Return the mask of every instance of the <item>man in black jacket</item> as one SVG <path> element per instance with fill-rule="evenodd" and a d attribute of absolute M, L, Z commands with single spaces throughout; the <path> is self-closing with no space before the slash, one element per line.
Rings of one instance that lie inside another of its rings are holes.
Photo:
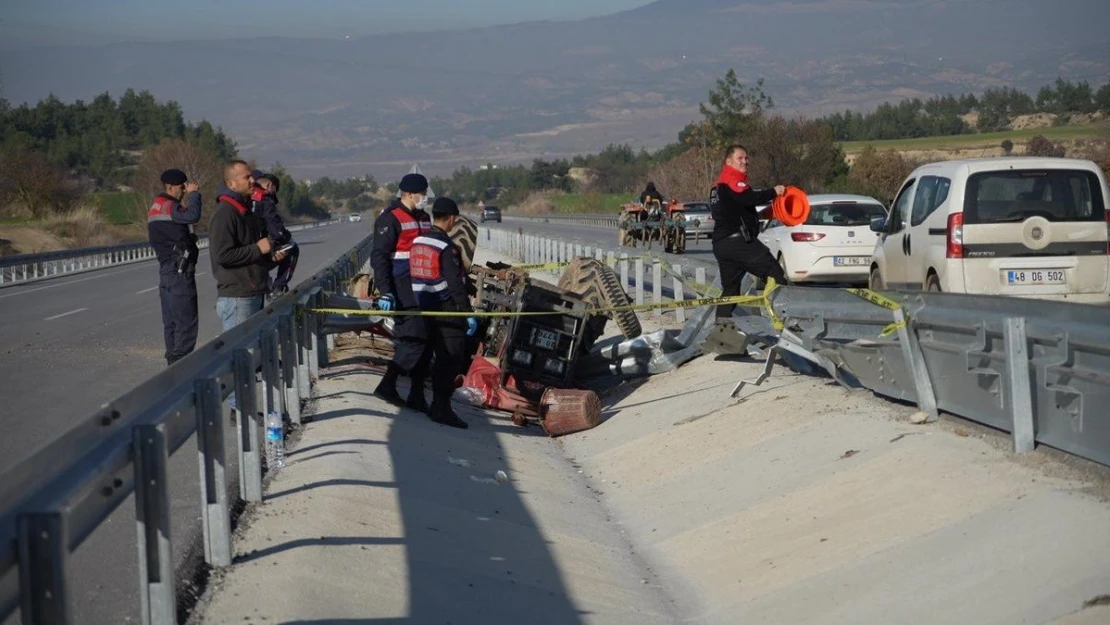
<path fill-rule="evenodd" d="M 415 239 L 411 249 L 409 263 L 412 289 L 417 304 L 421 311 L 473 312 L 467 292 L 466 278 L 458 249 L 448 234 L 459 215 L 457 204 L 449 198 L 441 196 L 436 199 L 432 208 L 433 224 L 431 230 Z M 475 317 L 427 317 L 428 341 L 435 357 L 432 375 L 433 401 L 428 414 L 434 422 L 465 430 L 469 425 L 452 410 L 451 403 L 456 377 L 464 372 L 470 360 L 467 350 L 467 337 L 475 334 L 479 325 Z"/>
<path fill-rule="evenodd" d="M 202 201 L 196 182 L 189 182 L 185 173 L 178 169 L 169 169 L 162 173 L 160 179 L 164 191 L 155 197 L 148 211 L 148 236 L 159 263 L 159 292 L 164 330 L 165 358 L 169 366 L 194 350 L 198 334 L 198 309 L 195 273 L 198 251 L 195 235 L 190 231 L 190 226 L 198 222 L 202 211 Z"/>
<path fill-rule="evenodd" d="M 244 161 L 233 161 L 225 167 L 225 187 L 219 190 L 216 209 L 210 224 L 210 252 L 212 271 L 217 284 L 217 310 L 225 331 L 238 325 L 262 308 L 264 297 L 269 288 L 269 271 L 275 263 L 285 257 L 279 253 L 274 256 L 271 241 L 264 236 L 265 228 L 261 217 L 251 212 L 248 207 L 253 181 L 250 167 Z"/>
<path fill-rule="evenodd" d="M 767 204 L 786 191 L 783 185 L 761 190 L 752 189 L 747 183 L 748 153 L 742 145 L 734 144 L 727 149 L 724 164 L 717 181 L 710 193 L 710 208 L 715 223 L 712 235 L 713 252 L 719 266 L 723 297 L 739 295 L 744 274 L 750 273 L 762 279 L 773 277 L 779 285 L 788 282 L 782 268 L 766 246 L 758 240 L 760 214 L 756 212 L 756 207 Z M 716 318 L 731 318 L 735 304 L 718 305 L 716 312 Z"/>
<path fill-rule="evenodd" d="M 277 194 L 280 187 L 280 179 L 274 175 L 255 170 L 252 175 L 256 183 L 251 195 L 251 210 L 262 217 L 265 227 L 265 235 L 276 249 L 285 249 L 285 258 L 277 264 L 277 271 L 271 284 L 271 289 L 275 295 L 286 294 L 299 257 L 299 248 L 293 240 L 292 234 L 285 228 L 284 223 L 277 206 L 278 202 Z"/>
<path fill-rule="evenodd" d="M 412 173 L 404 176 L 399 184 L 400 196 L 374 221 L 373 240 L 370 261 L 374 276 L 374 283 L 379 293 L 378 305 L 381 310 L 412 310 L 418 308 L 412 290 L 409 266 L 410 251 L 416 238 L 430 230 L 430 218 L 423 208 L 427 203 L 428 180 L 422 175 Z M 427 412 L 429 408 L 423 393 L 424 380 L 430 353 L 426 350 L 427 336 L 425 319 L 417 316 L 398 316 L 394 318 L 394 356 L 374 394 L 392 404 L 403 405 L 421 412 Z M 408 375 L 412 381 L 408 398 L 403 402 L 395 386 L 401 374 Z"/>

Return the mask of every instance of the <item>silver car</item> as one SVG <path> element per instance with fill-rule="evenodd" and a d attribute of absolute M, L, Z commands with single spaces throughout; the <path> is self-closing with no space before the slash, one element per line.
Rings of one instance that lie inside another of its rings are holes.
<path fill-rule="evenodd" d="M 688 240 L 692 241 L 696 238 L 702 240 L 709 239 L 714 226 L 713 220 L 708 202 L 687 202 L 682 204 L 686 226 L 686 235 Z"/>

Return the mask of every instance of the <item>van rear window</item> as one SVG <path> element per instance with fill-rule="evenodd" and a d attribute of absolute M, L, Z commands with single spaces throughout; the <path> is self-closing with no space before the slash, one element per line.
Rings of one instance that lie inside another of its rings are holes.
<path fill-rule="evenodd" d="M 964 211 L 964 224 L 1019 223 L 1031 217 L 1039 216 L 1051 222 L 1105 221 L 1105 206 L 1098 177 L 1089 170 L 1010 170 L 978 173 L 969 177 L 965 194 Z"/>

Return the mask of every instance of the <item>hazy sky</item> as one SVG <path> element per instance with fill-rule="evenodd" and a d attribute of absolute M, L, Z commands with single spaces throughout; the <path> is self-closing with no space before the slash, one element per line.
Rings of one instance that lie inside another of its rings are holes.
<path fill-rule="evenodd" d="M 439 30 L 547 19 L 574 19 L 607 14 L 648 4 L 652 0 L 560 0 L 549 2 L 533 0 L 113 0 L 0 0 L 0 41 L 3 45 L 52 44 L 65 42 L 84 43 L 157 38 L 164 33 L 175 39 L 190 38 L 221 38 L 249 33 L 255 36 L 336 37 L 419 30 Z"/>

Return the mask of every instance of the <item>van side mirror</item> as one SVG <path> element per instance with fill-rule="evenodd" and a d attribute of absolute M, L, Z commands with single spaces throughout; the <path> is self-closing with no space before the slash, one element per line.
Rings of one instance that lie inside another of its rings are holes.
<path fill-rule="evenodd" d="M 886 228 L 886 217 L 876 217 L 871 220 L 870 225 L 870 229 L 872 232 L 881 233 L 885 232 Z"/>

